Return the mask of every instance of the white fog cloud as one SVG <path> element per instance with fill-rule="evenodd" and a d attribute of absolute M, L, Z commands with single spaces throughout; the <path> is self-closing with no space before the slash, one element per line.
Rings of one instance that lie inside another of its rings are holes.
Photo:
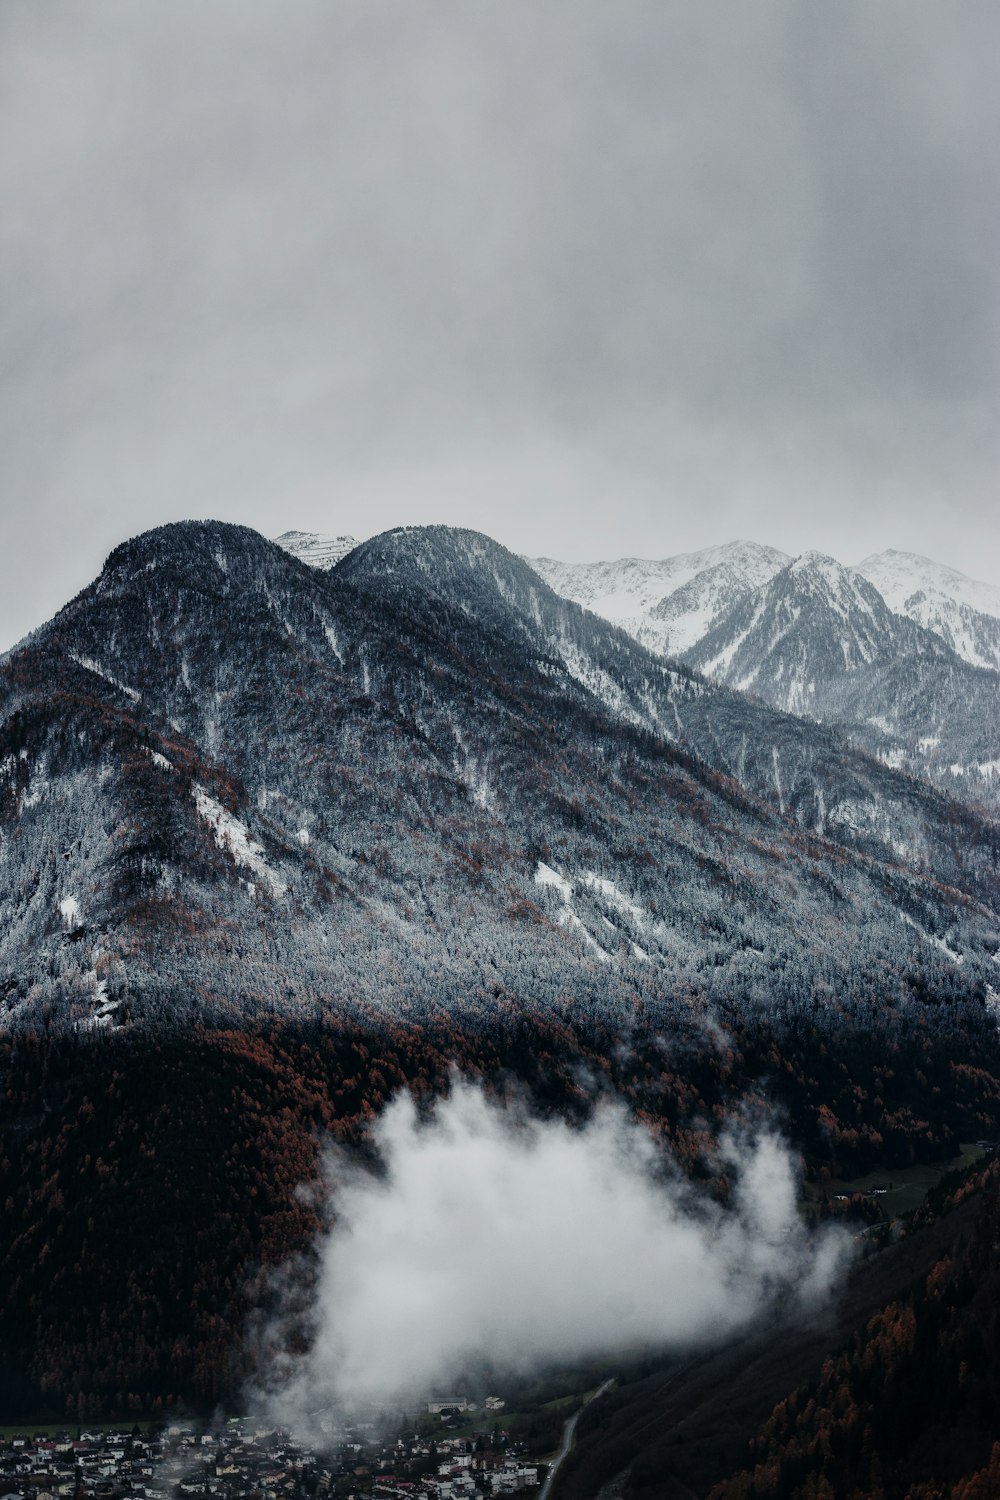
<path fill-rule="evenodd" d="M 830 1238 L 808 1242 L 796 1216 L 794 1173 L 786 1148 L 770 1134 L 722 1147 L 736 1188 L 728 1210 L 707 1202 L 663 1168 L 651 1136 L 619 1107 L 603 1106 L 584 1130 L 503 1109 L 469 1086 L 458 1084 L 427 1121 L 420 1121 L 409 1096 L 397 1097 L 376 1125 L 375 1141 L 386 1170 L 381 1177 L 334 1157 L 330 1182 L 335 1225 L 321 1246 L 312 1351 L 286 1370 L 273 1401 L 276 1416 L 297 1427 L 328 1406 L 392 1402 L 449 1388 L 462 1371 L 487 1363 L 499 1371 L 524 1372 L 546 1363 L 648 1347 L 679 1348 L 722 1340 L 791 1292 L 809 1303 L 827 1291 L 841 1256 L 841 1241 Z"/>

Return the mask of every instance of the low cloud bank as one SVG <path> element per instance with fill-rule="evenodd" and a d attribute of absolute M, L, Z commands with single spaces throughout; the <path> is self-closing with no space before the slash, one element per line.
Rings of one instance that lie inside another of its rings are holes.
<path fill-rule="evenodd" d="M 270 1399 L 273 1416 L 300 1430 L 324 1407 L 384 1405 L 440 1392 L 470 1367 L 521 1373 L 552 1362 L 647 1347 L 682 1348 L 723 1340 L 790 1295 L 810 1303 L 827 1293 L 841 1257 L 841 1241 L 829 1236 L 807 1238 L 796 1216 L 794 1174 L 787 1150 L 772 1134 L 725 1142 L 721 1150 L 736 1187 L 729 1208 L 710 1203 L 668 1173 L 649 1134 L 617 1106 L 602 1106 L 582 1131 L 553 1120 L 539 1121 L 489 1102 L 478 1089 L 462 1084 L 421 1121 L 408 1095 L 390 1103 L 374 1130 L 385 1175 L 361 1170 L 340 1153 L 331 1159 L 330 1184 L 335 1225 L 322 1244 L 310 1350 L 279 1369 Z"/>

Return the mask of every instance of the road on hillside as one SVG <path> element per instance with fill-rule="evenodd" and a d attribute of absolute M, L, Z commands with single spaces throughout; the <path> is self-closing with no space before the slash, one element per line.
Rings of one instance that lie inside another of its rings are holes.
<path fill-rule="evenodd" d="M 584 1408 L 590 1402 L 585 1402 L 564 1424 L 560 1447 L 550 1466 L 542 1488 L 537 1500 L 548 1500 L 557 1471 L 571 1449 L 578 1420 Z M 615 1377 L 609 1377 L 594 1393 L 590 1401 L 598 1399 L 613 1383 Z"/>

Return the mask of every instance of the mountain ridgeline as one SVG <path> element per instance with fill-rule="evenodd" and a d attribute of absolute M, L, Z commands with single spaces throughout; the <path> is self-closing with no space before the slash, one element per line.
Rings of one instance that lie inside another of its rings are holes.
<path fill-rule="evenodd" d="M 911 554 L 888 552 L 870 557 L 853 570 L 815 552 L 795 559 L 755 544 L 737 543 L 659 562 L 567 565 L 540 558 L 533 566 L 559 591 L 617 623 L 654 652 L 683 661 L 709 676 L 781 709 L 837 726 L 848 742 L 894 768 L 903 769 L 994 818 L 1000 804 L 1000 591 Z"/>
<path fill-rule="evenodd" d="M 325 1006 L 414 1016 L 434 1007 L 487 1014 L 507 999 L 543 1010 L 563 1001 L 625 1017 L 635 1005 L 751 1007 L 889 1007 L 929 991 L 982 1009 L 996 969 L 997 827 L 971 810 L 851 747 L 843 735 L 730 690 L 642 648 L 626 633 L 551 591 L 527 565 L 484 536 L 442 527 L 391 531 L 346 553 L 330 571 L 315 570 L 243 527 L 189 523 L 160 528 L 116 549 L 96 582 L 2 662 L 0 873 L 6 893 L 0 951 L 7 1020 L 18 1026 L 43 1014 L 82 1024 L 117 1025 L 139 1016 L 180 1023 L 215 1013 L 311 1015 Z"/>

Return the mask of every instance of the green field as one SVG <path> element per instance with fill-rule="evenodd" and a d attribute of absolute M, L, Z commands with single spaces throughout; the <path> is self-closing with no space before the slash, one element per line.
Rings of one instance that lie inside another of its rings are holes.
<path fill-rule="evenodd" d="M 929 1190 L 948 1173 L 964 1170 L 988 1153 L 971 1142 L 961 1145 L 959 1156 L 941 1163 L 927 1163 L 904 1168 L 877 1169 L 855 1179 L 832 1179 L 825 1183 L 806 1184 L 805 1195 L 810 1202 L 818 1202 L 825 1192 L 831 1200 L 837 1195 L 862 1193 L 878 1184 L 886 1184 L 888 1191 L 873 1200 L 886 1218 L 901 1217 L 920 1207 Z"/>
<path fill-rule="evenodd" d="M 495 1426 L 508 1432 L 514 1424 L 525 1421 L 540 1411 L 552 1412 L 568 1416 L 583 1402 L 583 1394 L 570 1394 L 524 1410 L 517 1408 L 488 1411 L 479 1410 L 466 1414 L 469 1420 L 453 1425 L 443 1425 L 433 1414 L 421 1413 L 416 1420 L 416 1428 L 422 1435 L 440 1438 L 470 1438 L 479 1433 L 491 1434 Z"/>
<path fill-rule="evenodd" d="M 590 1400 L 600 1387 L 599 1381 L 553 1398 L 534 1402 L 515 1401 L 510 1407 L 499 1411 L 468 1413 L 468 1420 L 454 1426 L 442 1426 L 435 1417 L 425 1413 L 415 1414 L 415 1429 L 425 1437 L 472 1439 L 478 1432 L 490 1436 L 495 1426 L 516 1438 L 523 1436 L 525 1425 L 542 1416 L 556 1419 L 560 1438 L 562 1422 Z M 558 1441 L 546 1452 L 532 1452 L 531 1457 L 541 1463 L 549 1462 L 558 1448 Z"/>

